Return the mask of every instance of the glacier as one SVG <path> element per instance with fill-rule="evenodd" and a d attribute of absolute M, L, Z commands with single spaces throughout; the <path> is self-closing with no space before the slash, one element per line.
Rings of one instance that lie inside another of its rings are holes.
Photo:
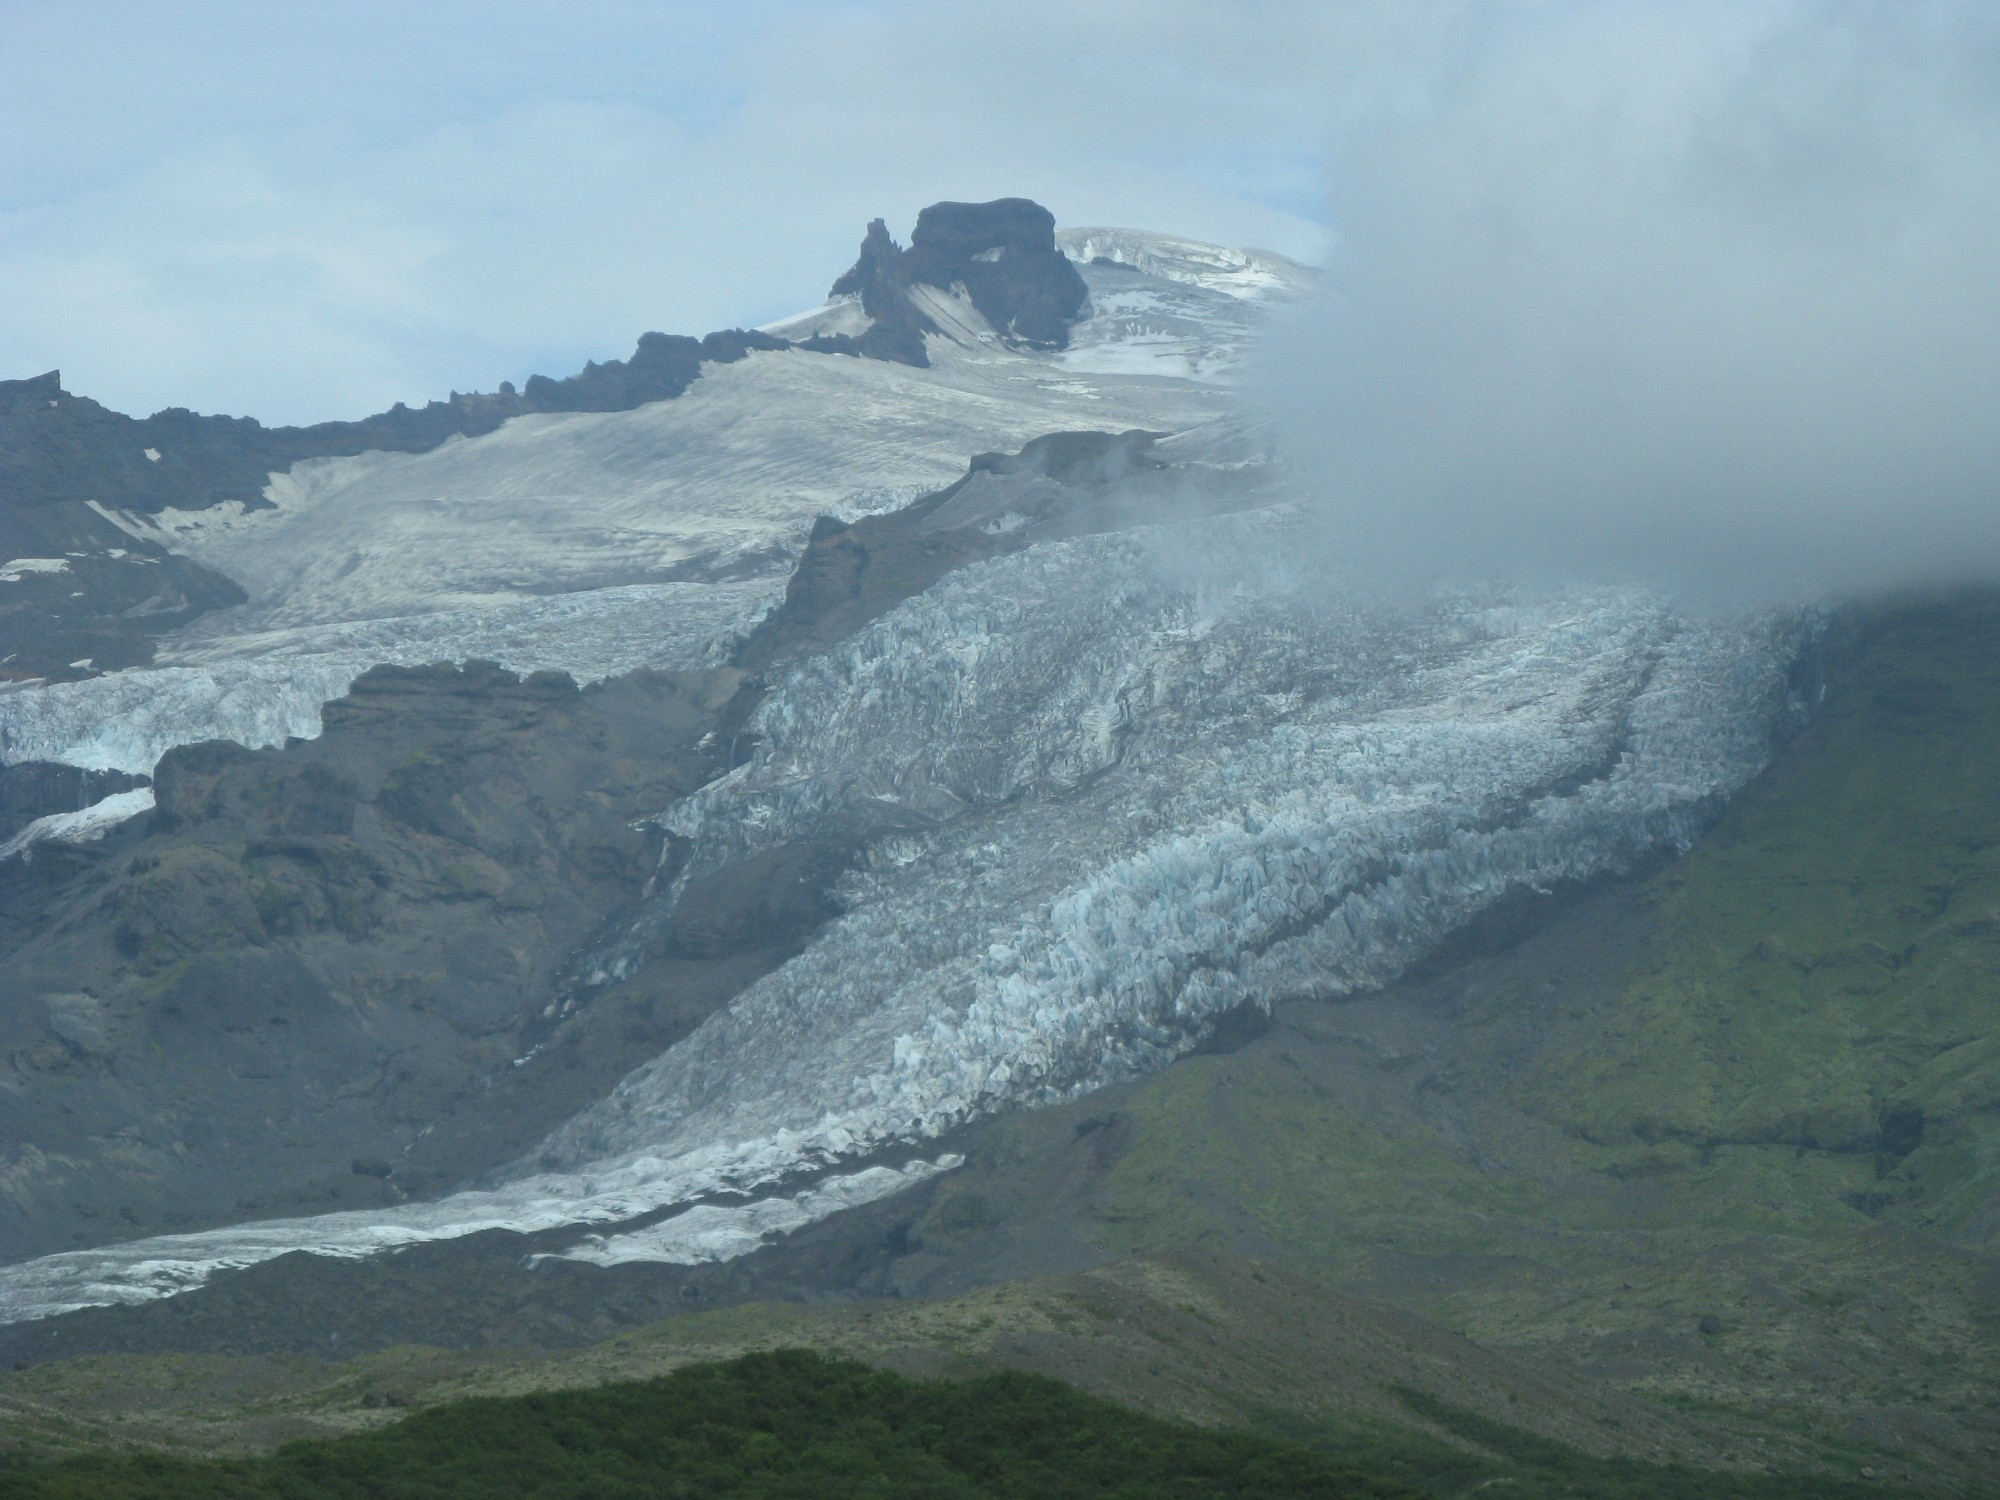
<path fill-rule="evenodd" d="M 1308 268 L 1272 254 L 1219 247 L 1162 235 L 1117 229 L 1085 228 L 1058 231 L 1057 243 L 1078 265 L 1089 293 L 1088 316 L 1073 328 L 1068 347 L 1053 357 L 1062 369 L 1097 375 L 1163 376 L 1205 384 L 1230 384 L 1247 358 L 1254 341 L 1273 310 L 1304 301 L 1317 288 L 1318 276 Z"/>
<path fill-rule="evenodd" d="M 741 580 L 621 586 L 546 597 L 493 598 L 460 608 L 413 615 L 233 633 L 215 629 L 178 635 L 158 652 L 155 665 L 68 683 L 0 686 L 0 762 L 45 761 L 147 774 L 168 749 L 204 740 L 227 739 L 258 749 L 319 735 L 322 705 L 345 694 L 355 679 L 376 664 L 415 666 L 441 661 L 490 660 L 513 671 L 561 670 L 583 685 L 642 668 L 687 669 L 722 665 L 739 640 L 784 594 L 782 575 Z"/>
<path fill-rule="evenodd" d="M 968 340 L 934 339 L 930 369 L 805 351 L 760 351 L 706 371 L 682 396 L 622 412 L 518 416 L 484 437 L 453 440 L 423 454 L 374 453 L 300 463 L 267 486 L 268 508 L 167 512 L 135 529 L 242 583 L 252 600 L 216 622 L 236 631 L 407 615 L 496 594 L 566 593 L 621 584 L 782 572 L 820 515 L 851 518 L 896 507 L 960 477 L 972 453 L 1015 446 L 1051 430 L 1103 426 L 1181 429 L 1223 412 L 1227 397 L 1182 382 L 1077 378 L 1055 369 L 1046 358 Z"/>
<path fill-rule="evenodd" d="M 763 351 L 708 369 L 683 396 L 623 412 L 531 415 L 421 454 L 374 452 L 302 463 L 269 479 L 262 506 L 105 515 L 130 532 L 187 555 L 244 585 L 249 603 L 207 615 L 162 641 L 153 666 L 65 684 L 12 686 L 0 692 L 0 763 L 41 760 L 146 774 L 167 748 L 216 737 L 261 747 L 319 733 L 318 710 L 370 665 L 489 659 L 518 671 L 561 669 L 585 682 L 639 668 L 684 669 L 715 665 L 774 602 L 819 516 L 848 520 L 898 508 L 963 476 L 968 459 L 1060 430 L 1189 432 L 1235 420 L 1225 382 L 1253 332 L 1262 302 L 1295 295 L 1310 273 L 1286 261 L 1130 231 L 1090 230 L 1074 249 L 1121 260 L 1120 268 L 1081 267 L 1096 300 L 1063 356 L 1008 347 L 965 300 L 922 288 L 942 332 L 928 337 L 931 368 L 796 351 Z M 843 301 L 770 327 L 790 338 L 852 329 L 857 305 Z"/>
<path fill-rule="evenodd" d="M 761 849 L 803 838 L 840 838 L 856 850 L 835 917 L 800 952 L 481 1187 L 425 1203 L 254 1224 L 60 1254 L 0 1269 L 0 1320 L 174 1294 L 225 1270 L 296 1250 L 351 1258 L 490 1229 L 575 1231 L 574 1258 L 687 1263 L 741 1251 L 923 1173 L 880 1164 L 971 1120 L 1062 1099 L 1166 1065 L 1233 1008 L 1379 986 L 1507 892 L 1582 880 L 1688 844 L 1806 711 L 1788 674 L 1817 627 L 1809 612 L 1697 618 L 1638 590 L 1460 591 L 1387 607 L 1327 586 L 1323 541 L 1307 510 L 1288 504 L 1226 518 L 1054 542 L 963 569 L 777 680 L 754 720 L 761 741 L 746 763 L 660 814 L 672 859 L 634 933 L 602 955 L 606 973 L 630 964 L 691 883 Z"/>

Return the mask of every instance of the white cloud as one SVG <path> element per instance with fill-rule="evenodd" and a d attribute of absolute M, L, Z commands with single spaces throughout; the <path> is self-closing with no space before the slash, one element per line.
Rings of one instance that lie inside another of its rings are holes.
<path fill-rule="evenodd" d="M 1347 119 L 1332 178 L 1343 243 L 1331 266 L 1340 299 L 1293 328 L 1269 353 L 1267 395 L 1314 466 L 1335 559 L 1370 577 L 1499 571 L 1639 576 L 1709 591 L 1871 586 L 2000 568 L 2000 340 L 2000 256 L 2000 13 L 1959 0 L 1597 0 L 1542 4 L 1495 0 L 1402 59 L 1406 86 L 1394 103 Z"/>

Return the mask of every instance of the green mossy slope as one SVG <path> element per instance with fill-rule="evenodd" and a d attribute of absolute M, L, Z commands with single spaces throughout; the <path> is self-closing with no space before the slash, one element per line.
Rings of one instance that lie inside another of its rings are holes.
<path fill-rule="evenodd" d="M 1985 1243 L 2000 1229 L 2000 840 L 2000 608 L 1973 602 L 1901 609 L 1876 616 L 1804 756 L 1741 799 L 1712 838 L 1658 882 L 1658 934 L 1629 987 L 1622 1017 L 1589 1055 L 1557 1058 L 1522 1091 L 1533 1108 L 1597 1143 L 1680 1142 L 1707 1153 L 1848 1158 L 1812 1174 L 1834 1196 L 1879 1219 Z"/>
<path fill-rule="evenodd" d="M 923 1382 L 793 1349 L 685 1369 L 658 1380 L 444 1405 L 372 1434 L 285 1447 L 266 1459 L 203 1462 L 161 1457 L 89 1457 L 0 1476 L 0 1495 L 21 1500 L 229 1500 L 451 1497 L 455 1500 L 705 1500 L 723 1496 L 892 1497 L 1302 1496 L 1402 1500 L 1422 1493 L 1281 1439 L 1162 1421 L 1081 1394 L 1051 1379 L 1009 1372 L 961 1382 Z"/>
<path fill-rule="evenodd" d="M 377 1431 L 326 1441 L 293 1443 L 264 1458 L 226 1460 L 102 1454 L 0 1470 L 0 1496 L 10 1500 L 529 1500 L 667 1500 L 671 1497 L 1049 1497 L 1323 1497 L 1327 1500 L 1412 1500 L 1487 1491 L 1590 1500 L 1823 1500 L 1917 1493 L 1899 1486 L 1810 1475 L 1722 1473 L 1686 1466 L 1593 1456 L 1422 1395 L 1399 1392 L 1417 1425 L 1273 1414 L 1257 1428 L 1210 1429 L 1154 1417 L 1083 1394 L 1053 1379 L 1010 1371 L 960 1380 L 923 1381 L 791 1348 L 683 1368 L 658 1379 L 444 1404 Z"/>
<path fill-rule="evenodd" d="M 1962 597 L 1858 611 L 1833 631 L 1831 689 L 1823 715 L 1687 857 L 1636 889 L 1595 896 L 1511 950 L 1350 1003 L 1282 1007 L 1275 1032 L 1233 1055 L 1192 1058 L 1129 1093 L 1130 1143 L 1111 1166 L 1087 1232 L 1121 1254 L 1196 1243 L 1322 1266 L 1350 1291 L 1421 1310 L 1490 1344 L 1547 1355 L 1636 1392 L 1785 1423 L 1800 1433 L 1921 1464 L 1950 1450 L 1954 1463 L 2000 1471 L 2000 1464 L 2000 852 L 2000 600 Z"/>

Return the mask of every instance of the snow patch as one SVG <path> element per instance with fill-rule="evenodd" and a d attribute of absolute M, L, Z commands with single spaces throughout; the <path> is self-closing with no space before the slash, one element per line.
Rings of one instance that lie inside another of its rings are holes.
<path fill-rule="evenodd" d="M 47 842 L 72 844 L 99 840 L 112 828 L 154 807 L 154 789 L 147 787 L 114 794 L 84 809 L 47 815 L 34 820 L 0 845 L 0 862 L 27 853 L 37 844 Z"/>
<path fill-rule="evenodd" d="M 741 1205 L 699 1205 L 650 1228 L 605 1236 L 592 1236 L 579 1246 L 542 1259 L 560 1258 L 604 1265 L 648 1262 L 690 1265 L 737 1259 L 836 1213 L 894 1195 L 959 1167 L 965 1158 L 948 1153 L 934 1161 L 915 1160 L 901 1167 L 875 1166 L 853 1173 L 832 1175 L 798 1194 L 760 1199 Z"/>
<path fill-rule="evenodd" d="M 1312 292 L 1320 274 L 1310 267 L 1271 252 L 1220 246 L 1153 232 L 1101 227 L 1061 229 L 1056 234 L 1057 246 L 1073 260 L 1088 263 L 1100 258 L 1130 267 L 1149 276 L 1247 300 L 1296 299 Z"/>

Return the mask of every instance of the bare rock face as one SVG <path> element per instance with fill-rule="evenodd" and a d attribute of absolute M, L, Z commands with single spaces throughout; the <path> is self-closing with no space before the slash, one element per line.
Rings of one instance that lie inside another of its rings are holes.
<path fill-rule="evenodd" d="M 388 1202 L 503 1158 L 683 1031 L 763 963 L 758 925 L 721 931 L 700 959 L 657 965 L 638 981 L 566 1004 L 568 967 L 605 920 L 635 901 L 654 868 L 659 840 L 633 823 L 708 774 L 695 746 L 737 674 L 638 675 L 582 692 L 563 674 L 514 675 L 487 663 L 457 668 L 376 668 L 326 711 L 322 737 L 263 752 L 220 741 L 171 751 L 155 773 L 156 810 L 90 847 L 0 868 L 0 1259 L 232 1218 Z M 69 768 L 11 768 L 0 788 L 26 808 L 99 790 Z"/>
<path fill-rule="evenodd" d="M 921 368 L 930 364 L 922 336 L 936 326 L 910 303 L 902 267 L 905 252 L 890 236 L 884 220 L 878 218 L 869 223 L 857 262 L 832 285 L 830 296 L 859 296 L 864 312 L 874 321 L 862 335 L 818 335 L 801 346 L 819 352 L 857 355 L 902 363 Z"/>
<path fill-rule="evenodd" d="M 1070 321 L 1081 311 L 1088 293 L 1081 276 L 1054 243 L 1054 214 L 1029 199 L 1007 198 L 981 204 L 942 202 L 926 208 L 919 215 L 905 263 L 906 278 L 946 289 L 962 283 L 975 308 L 1004 336 L 1032 346 L 1058 348 L 1066 345 Z"/>
<path fill-rule="evenodd" d="M 959 288 L 1001 337 L 1031 348 L 1061 348 L 1067 344 L 1069 324 L 1083 311 L 1088 291 L 1079 273 L 1054 243 L 1055 216 L 1029 199 L 1010 198 L 981 203 L 940 202 L 921 211 L 908 250 L 897 246 L 881 219 L 870 222 L 857 261 L 830 289 L 833 296 L 858 296 L 873 325 L 862 336 L 819 336 L 804 347 L 892 360 L 920 367 L 928 364 L 922 336 L 936 327 L 909 299 L 908 289 L 921 284 L 949 292 Z"/>
<path fill-rule="evenodd" d="M 245 592 L 231 579 L 148 541 L 128 535 L 80 497 L 16 503 L 20 492 L 10 487 L 8 439 L 5 382 L 0 382 L 0 681 L 69 680 L 151 662 L 156 638 L 211 609 L 243 603 Z M 88 427 L 78 430 L 77 442 L 92 441 Z"/>
<path fill-rule="evenodd" d="M 50 762 L 24 762 L 0 766 L 0 841 L 4 841 L 35 820 L 51 814 L 79 811 L 111 795 L 146 786 L 149 778 L 114 770 L 91 770 Z"/>

